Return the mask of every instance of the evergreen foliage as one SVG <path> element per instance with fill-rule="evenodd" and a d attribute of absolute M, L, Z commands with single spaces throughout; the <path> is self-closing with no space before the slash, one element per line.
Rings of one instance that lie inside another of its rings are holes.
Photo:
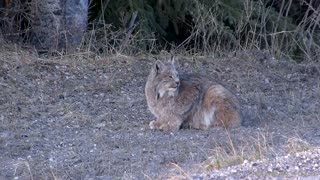
<path fill-rule="evenodd" d="M 89 33 L 83 43 L 89 50 L 102 51 L 109 53 L 135 53 L 143 51 L 156 52 L 161 50 L 186 51 L 192 53 L 200 53 L 204 54 L 226 52 L 248 49 L 264 49 L 277 56 L 288 56 L 297 60 L 310 59 L 320 59 L 320 23 L 320 1 L 307 0 L 211 0 L 90 0 L 89 19 Z M 14 8 L 7 8 L 0 10 L 0 27 L 3 32 L 14 32 L 21 33 L 24 38 L 28 36 L 34 27 L 30 24 L 30 10 L 20 9 L 19 1 L 21 5 L 31 8 L 29 1 L 21 0 L 14 0 Z M 138 14 L 131 28 L 132 16 Z M 23 21 L 23 29 L 19 28 Z"/>
<path fill-rule="evenodd" d="M 135 32 L 139 32 L 137 38 L 156 38 L 162 47 L 168 47 L 178 49 L 181 47 L 198 52 L 208 52 L 237 50 L 243 48 L 264 48 L 270 50 L 274 53 L 280 55 L 284 51 L 288 52 L 290 56 L 295 57 L 299 56 L 304 51 L 305 45 L 300 43 L 301 39 L 306 37 L 303 34 L 307 28 L 306 24 L 301 22 L 308 19 L 313 14 L 305 10 L 304 15 L 302 11 L 301 3 L 293 0 L 286 1 L 274 0 L 246 0 L 242 1 L 234 0 L 119 0 L 115 1 L 107 0 L 91 0 L 91 12 L 97 12 L 90 17 L 91 21 L 102 20 L 108 24 L 112 24 L 113 30 L 126 29 L 130 20 L 131 15 L 136 11 L 138 12 L 138 19 L 136 23 Z M 319 25 L 310 23 L 308 25 L 313 27 L 314 31 L 319 29 Z M 298 15 L 292 11 L 301 11 Z M 312 35 L 312 39 L 316 38 Z"/>

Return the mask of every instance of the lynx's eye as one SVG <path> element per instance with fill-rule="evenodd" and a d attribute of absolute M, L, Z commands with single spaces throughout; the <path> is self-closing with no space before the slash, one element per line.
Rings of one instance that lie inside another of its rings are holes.
<path fill-rule="evenodd" d="M 173 76 L 169 76 L 169 78 L 173 79 Z"/>

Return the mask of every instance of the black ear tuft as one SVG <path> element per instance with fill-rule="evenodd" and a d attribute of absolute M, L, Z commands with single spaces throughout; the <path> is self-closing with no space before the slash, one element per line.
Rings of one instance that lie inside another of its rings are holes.
<path fill-rule="evenodd" d="M 174 65 L 175 63 L 175 59 L 173 55 L 171 55 L 171 59 L 169 60 L 169 64 L 170 63 Z"/>

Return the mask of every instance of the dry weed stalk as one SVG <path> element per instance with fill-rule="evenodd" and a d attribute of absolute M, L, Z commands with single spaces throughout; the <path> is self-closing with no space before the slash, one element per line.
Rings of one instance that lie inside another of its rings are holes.
<path fill-rule="evenodd" d="M 181 179 L 192 179 L 191 175 L 187 172 L 181 167 L 177 164 L 175 163 L 170 163 L 170 165 L 172 165 L 180 174 L 178 177 L 177 175 L 168 177 L 168 179 L 172 180 Z"/>
<path fill-rule="evenodd" d="M 16 164 L 15 162 L 13 165 L 14 169 L 14 177 L 16 174 L 16 172 L 19 167 L 23 167 L 27 168 L 27 171 L 29 175 L 29 178 L 32 180 L 34 180 L 33 175 L 31 171 L 30 165 L 28 161 L 21 159 L 23 160 L 18 160 Z"/>

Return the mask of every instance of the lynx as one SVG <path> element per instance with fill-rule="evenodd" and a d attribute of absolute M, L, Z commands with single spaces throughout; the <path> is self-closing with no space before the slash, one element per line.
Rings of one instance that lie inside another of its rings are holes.
<path fill-rule="evenodd" d="M 149 125 L 150 129 L 168 130 L 173 131 L 183 128 L 191 128 L 204 130 L 218 126 L 226 128 L 235 127 L 241 125 L 240 108 L 239 102 L 234 94 L 220 84 L 213 81 L 207 76 L 196 74 L 179 74 L 175 66 L 174 60 L 173 58 L 165 63 L 159 60 L 158 59 L 152 67 L 145 86 L 145 93 L 149 109 L 156 118 L 156 120 L 151 121 Z"/>

